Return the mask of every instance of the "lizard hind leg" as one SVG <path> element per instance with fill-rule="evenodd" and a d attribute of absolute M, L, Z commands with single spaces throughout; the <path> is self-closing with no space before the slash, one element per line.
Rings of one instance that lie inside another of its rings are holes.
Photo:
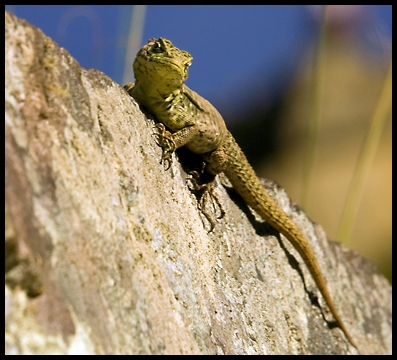
<path fill-rule="evenodd" d="M 190 190 L 198 193 L 199 200 L 198 201 L 198 207 L 210 224 L 210 228 L 209 233 L 213 230 L 215 226 L 215 221 L 213 216 L 208 209 L 208 204 L 212 204 L 213 212 L 216 213 L 216 208 L 218 208 L 220 213 L 217 217 L 217 219 L 221 219 L 225 215 L 225 211 L 217 194 L 215 190 L 215 176 L 208 173 L 195 171 L 189 172 L 188 185 Z"/>

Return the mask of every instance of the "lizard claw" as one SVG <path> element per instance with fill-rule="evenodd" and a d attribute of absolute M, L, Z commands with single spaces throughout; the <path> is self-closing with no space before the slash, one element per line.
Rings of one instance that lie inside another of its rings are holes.
<path fill-rule="evenodd" d="M 218 207 L 220 211 L 220 215 L 216 219 L 221 219 L 225 214 L 224 209 L 218 196 L 215 191 L 215 185 L 213 177 L 209 182 L 203 183 L 201 174 L 196 171 L 189 172 L 188 185 L 189 189 L 193 191 L 200 192 L 198 203 L 198 207 L 210 224 L 210 228 L 209 232 L 212 232 L 215 226 L 215 222 L 213 218 L 213 214 L 210 214 L 206 206 L 209 201 L 212 205 L 214 210 L 216 213 L 216 207 Z"/>
<path fill-rule="evenodd" d="M 176 147 L 175 142 L 173 138 L 171 133 L 165 128 L 164 124 L 158 123 L 153 127 L 157 130 L 154 134 L 157 145 L 161 147 L 163 151 L 161 159 L 160 164 L 164 164 L 166 171 L 170 168 L 172 161 L 172 155 L 175 151 Z"/>

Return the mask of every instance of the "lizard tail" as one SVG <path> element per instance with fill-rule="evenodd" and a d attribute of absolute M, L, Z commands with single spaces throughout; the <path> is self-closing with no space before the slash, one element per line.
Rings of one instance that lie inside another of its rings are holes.
<path fill-rule="evenodd" d="M 229 179 L 235 189 L 250 207 L 254 209 L 258 214 L 274 228 L 288 239 L 298 252 L 304 261 L 339 326 L 342 330 L 351 344 L 357 348 L 354 342 L 342 320 L 333 302 L 315 255 L 309 243 L 304 235 L 291 218 L 286 214 L 269 194 L 264 187 L 246 158 L 243 152 L 230 133 L 229 134 L 219 150 L 227 155 L 217 162 L 225 161 L 222 166 L 222 170 Z M 210 172 L 212 164 L 210 162 Z M 216 158 L 217 154 L 213 154 Z"/>

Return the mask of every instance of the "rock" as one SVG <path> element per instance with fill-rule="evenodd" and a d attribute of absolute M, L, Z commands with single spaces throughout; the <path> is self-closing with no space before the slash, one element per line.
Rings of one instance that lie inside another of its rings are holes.
<path fill-rule="evenodd" d="M 99 71 L 84 69 L 72 57 L 38 29 L 6 12 L 5 17 L 5 66 L 6 236 L 6 353 L 43 354 L 351 354 L 356 353 L 335 323 L 314 282 L 300 258 L 288 241 L 255 216 L 221 176 L 216 189 L 227 214 L 218 221 L 213 232 L 208 232 L 208 222 L 198 209 L 196 196 L 186 186 L 186 170 L 191 166 L 189 154 L 179 150 L 168 172 L 159 163 L 162 153 L 153 136 L 154 120 L 143 114 L 138 105 L 121 86 Z M 304 231 L 316 252 L 334 300 L 362 353 L 375 354 L 391 354 L 391 286 L 370 263 L 344 247 L 328 240 L 322 228 L 308 219 L 302 211 L 292 204 L 283 189 L 266 181 L 269 191 Z"/>

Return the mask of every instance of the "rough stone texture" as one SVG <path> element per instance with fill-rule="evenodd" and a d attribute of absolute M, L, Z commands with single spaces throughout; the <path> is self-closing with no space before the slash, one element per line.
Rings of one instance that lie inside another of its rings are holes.
<path fill-rule="evenodd" d="M 209 234 L 208 224 L 197 208 L 197 198 L 187 189 L 185 169 L 190 160 L 183 151 L 178 153 L 167 172 L 159 162 L 161 152 L 152 135 L 154 121 L 144 115 L 137 104 L 121 87 L 99 71 L 83 69 L 67 52 L 33 26 L 6 12 L 5 92 L 6 210 L 6 353 L 173 354 L 351 354 L 357 353 L 335 324 L 315 284 L 299 256 L 287 241 L 254 215 L 222 177 L 217 189 L 227 214 Z M 391 354 L 391 287 L 370 263 L 342 246 L 328 241 L 321 227 L 311 222 L 302 211 L 292 204 L 282 189 L 267 182 L 270 191 L 304 231 L 316 252 L 335 302 L 362 353 Z"/>

